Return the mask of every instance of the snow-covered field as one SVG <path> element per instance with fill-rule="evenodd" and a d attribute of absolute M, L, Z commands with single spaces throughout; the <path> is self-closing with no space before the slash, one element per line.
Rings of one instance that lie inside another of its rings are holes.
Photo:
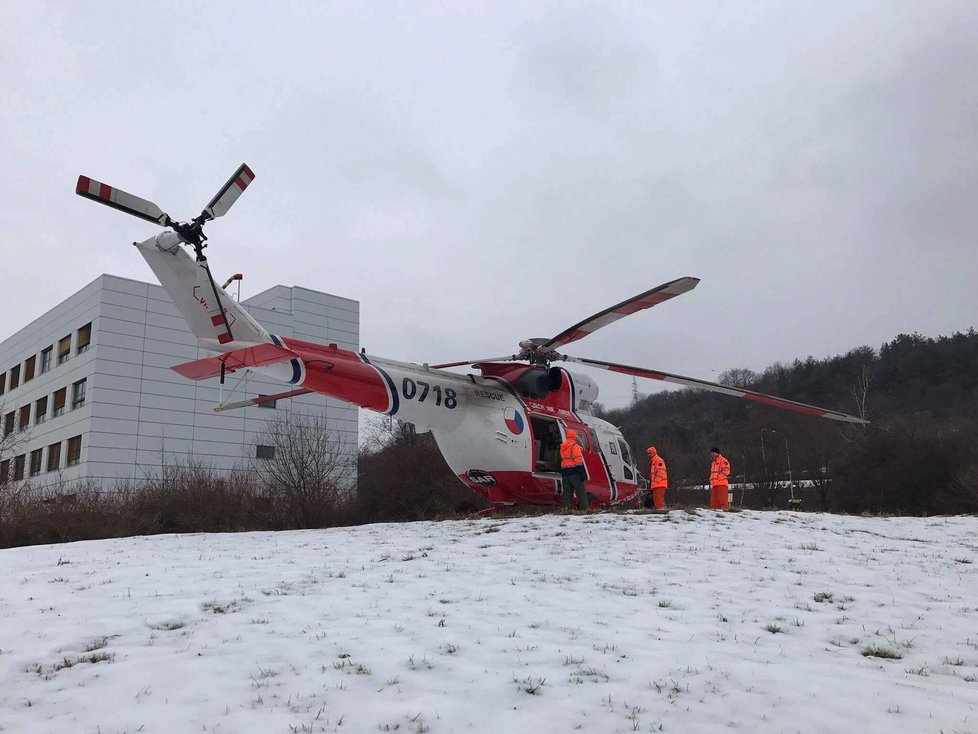
<path fill-rule="evenodd" d="M 883 519 L 783 513 L 689 514 L 675 511 L 666 515 L 606 514 L 390 525 L 303 532 L 144 537 L 0 551 L 0 732 L 387 732 L 720 732 L 978 732 L 978 518 Z"/>

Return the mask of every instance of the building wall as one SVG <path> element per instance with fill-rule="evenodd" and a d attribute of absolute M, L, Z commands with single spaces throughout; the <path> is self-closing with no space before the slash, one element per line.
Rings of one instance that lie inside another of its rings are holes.
<path fill-rule="evenodd" d="M 139 480 L 159 474 L 163 465 L 193 459 L 221 472 L 248 470 L 267 419 L 289 410 L 325 416 L 328 423 L 355 456 L 358 434 L 357 408 L 319 395 L 307 395 L 279 402 L 276 408 L 251 407 L 219 414 L 212 412 L 221 395 L 218 379 L 196 382 L 186 380 L 170 369 L 175 364 L 205 357 L 162 287 L 105 274 L 0 345 L 0 370 L 4 370 L 6 389 L 0 400 L 4 415 L 49 394 L 48 420 L 36 425 L 33 408 L 29 431 L 6 437 L 19 441 L 2 459 L 23 455 L 28 466 L 31 451 L 42 448 L 42 472 L 29 480 L 36 485 L 59 480 L 90 479 L 109 486 L 121 479 Z M 357 349 L 359 339 L 359 311 L 358 302 L 298 287 L 276 286 L 241 303 L 270 333 Z M 9 386 L 11 369 L 19 363 L 22 375 L 25 360 L 46 348 L 70 333 L 73 337 L 70 358 L 47 372 L 11 390 Z M 224 400 L 286 391 L 289 387 L 251 374 L 240 382 L 233 398 L 230 394 L 241 373 L 227 375 Z M 62 386 L 68 389 L 68 403 L 64 415 L 51 417 L 51 394 Z M 67 440 L 78 435 L 82 436 L 81 460 L 74 466 L 66 466 Z M 72 384 L 85 379 L 85 405 L 70 408 Z M 62 442 L 60 465 L 56 471 L 46 472 L 50 444 Z M 87 350 L 77 354 L 78 329 L 91 322 L 91 344 Z M 13 460 L 7 476 L 12 480 Z"/>

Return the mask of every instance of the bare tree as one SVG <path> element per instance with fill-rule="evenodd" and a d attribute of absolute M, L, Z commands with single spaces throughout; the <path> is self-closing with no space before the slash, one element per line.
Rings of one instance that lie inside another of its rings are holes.
<path fill-rule="evenodd" d="M 765 432 L 771 429 L 762 428 L 760 434 L 760 469 L 755 480 L 755 486 L 761 501 L 762 507 L 771 508 L 776 507 L 778 496 L 782 488 L 785 466 L 785 461 L 787 457 L 786 445 L 779 440 L 772 440 L 770 435 L 765 445 Z"/>
<path fill-rule="evenodd" d="M 818 494 L 821 511 L 825 512 L 829 510 L 831 479 L 830 470 L 841 449 L 842 439 L 835 426 L 828 425 L 828 421 L 796 421 L 793 433 L 793 445 L 798 446 L 799 463 L 804 476 L 811 481 Z"/>
<path fill-rule="evenodd" d="M 855 402 L 857 414 L 860 418 L 867 420 L 867 408 L 866 404 L 871 382 L 876 372 L 876 365 L 873 363 L 867 363 L 860 366 L 857 373 L 855 382 L 850 388 L 852 396 Z"/>
<path fill-rule="evenodd" d="M 14 479 L 14 469 L 15 457 L 21 453 L 27 443 L 31 430 L 29 426 L 15 426 L 13 413 L 10 414 L 10 420 L 8 420 L 4 404 L 0 404 L 0 462 L 6 462 L 7 472 L 6 476 L 0 477 L 0 488 Z M 23 467 L 26 475 L 26 466 Z"/>
<path fill-rule="evenodd" d="M 290 526 L 315 527 L 327 524 L 335 517 L 336 510 L 355 484 L 357 455 L 356 448 L 344 433 L 331 429 L 325 417 L 290 412 L 269 420 L 258 440 L 267 458 L 254 459 L 252 469 L 270 496 L 283 511 L 285 523 Z"/>
<path fill-rule="evenodd" d="M 722 372 L 717 379 L 717 383 L 733 387 L 754 388 L 760 380 L 760 375 L 748 368 L 734 368 L 729 370 Z"/>

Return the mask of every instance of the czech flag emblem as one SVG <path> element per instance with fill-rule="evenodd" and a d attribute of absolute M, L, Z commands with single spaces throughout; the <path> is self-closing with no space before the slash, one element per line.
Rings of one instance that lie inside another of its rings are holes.
<path fill-rule="evenodd" d="M 511 407 L 504 408 L 504 420 L 507 427 L 513 435 L 519 435 L 523 432 L 525 425 L 524 420 L 519 411 Z"/>

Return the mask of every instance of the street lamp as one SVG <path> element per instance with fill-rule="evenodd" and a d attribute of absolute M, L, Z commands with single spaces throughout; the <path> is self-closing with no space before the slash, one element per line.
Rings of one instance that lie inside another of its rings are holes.
<path fill-rule="evenodd" d="M 790 493 L 789 506 L 796 506 L 801 504 L 801 499 L 794 496 L 794 490 L 793 479 L 790 462 L 790 455 L 787 437 L 782 433 L 773 429 L 763 428 L 761 430 L 762 460 L 764 456 L 764 432 L 768 432 L 773 433 L 782 437 L 785 443 L 787 464 L 789 479 L 789 487 Z"/>

